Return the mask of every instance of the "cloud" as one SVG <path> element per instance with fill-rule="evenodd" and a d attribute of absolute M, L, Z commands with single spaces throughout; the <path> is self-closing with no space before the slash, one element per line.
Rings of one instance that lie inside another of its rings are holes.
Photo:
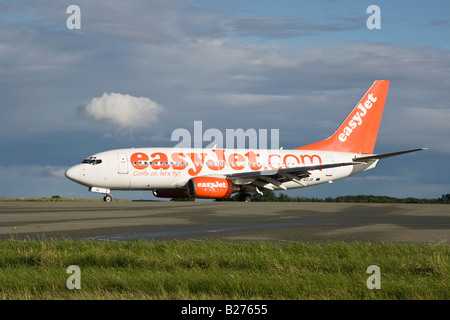
<path fill-rule="evenodd" d="M 69 168 L 64 166 L 36 165 L 22 165 L 4 166 L 0 165 L 0 182 L 5 183 L 5 182 L 9 183 L 11 180 L 15 179 L 19 176 L 27 179 L 30 178 L 65 178 L 64 172 Z"/>
<path fill-rule="evenodd" d="M 158 123 L 159 119 L 158 116 L 165 110 L 159 104 L 145 97 L 135 97 L 127 94 L 113 93 L 109 94 L 105 93 L 99 98 L 93 98 L 86 106 L 85 110 L 87 115 L 98 121 L 101 121 L 113 124 L 118 126 L 122 129 L 132 129 L 140 127 L 146 127 Z"/>
<path fill-rule="evenodd" d="M 276 103 L 281 101 L 281 102 L 289 100 L 290 98 L 289 96 L 281 95 L 254 94 L 253 94 L 246 93 L 242 94 L 224 94 L 222 97 L 223 102 L 222 103 L 240 107 L 245 106 L 252 106 L 256 105 L 256 106 L 264 104 L 271 104 Z"/>
<path fill-rule="evenodd" d="M 377 181 L 351 180 L 345 184 L 358 192 L 363 181 L 372 187 L 379 184 L 383 187 L 401 184 L 421 191 L 424 178 L 450 180 L 445 171 L 434 171 L 445 166 L 450 154 L 449 138 L 450 55 L 443 28 L 449 24 L 442 14 L 418 22 L 415 15 L 404 21 L 391 21 L 388 31 L 368 31 L 365 25 L 366 18 L 365 7 L 341 6 L 341 2 L 322 1 L 310 6 L 293 2 L 283 5 L 276 2 L 192 1 L 184 0 L 162 1 L 76 1 L 82 11 L 81 30 L 68 30 L 66 8 L 71 2 L 37 1 L 6 1 L 0 13 L 0 95 L 2 99 L 0 123 L 0 147 L 9 154 L 0 164 L 9 165 L 14 158 L 16 165 L 35 164 L 70 164 L 98 151 L 99 145 L 106 149 L 132 145 L 167 146 L 170 142 L 171 131 L 176 128 L 192 128 L 193 120 L 202 120 L 205 128 L 280 128 L 280 145 L 286 148 L 308 144 L 329 136 L 376 78 L 392 80 L 377 143 L 377 152 L 387 152 L 418 147 L 430 147 L 429 151 L 406 157 L 407 167 L 418 161 L 421 181 L 390 180 L 385 171 Z M 48 189 L 50 180 L 55 182 L 55 191 L 64 182 L 72 189 L 72 183 L 63 178 L 63 169 L 42 167 L 0 168 L 0 180 L 9 179 L 3 186 L 6 194 L 14 185 L 18 194 L 23 194 L 25 188 Z M 440 160 L 436 164 L 424 166 L 423 158 L 428 154 Z M 134 135 L 115 135 L 116 128 L 136 130 Z M 404 38 L 403 32 L 405 25 L 417 36 Z M 335 192 L 328 186 L 307 192 Z M 38 153 L 40 157 L 29 157 L 26 152 Z M 117 92 L 152 98 L 139 98 Z M 108 127 L 93 124 L 109 123 Z M 163 112 L 174 116 L 162 117 Z M 442 182 L 442 191 L 448 183 Z"/>
<path fill-rule="evenodd" d="M 75 184 L 71 186 L 68 179 L 64 177 L 64 172 L 69 168 L 65 166 L 37 165 L 18 165 L 6 166 L 0 165 L 0 197 L 50 197 L 59 194 L 63 196 L 66 192 L 66 184 L 70 188 L 77 187 Z"/>
<path fill-rule="evenodd" d="M 332 17 L 325 21 L 321 21 L 317 22 L 292 16 L 279 16 L 274 15 L 270 16 L 244 16 L 231 19 L 228 25 L 229 30 L 243 36 L 256 36 L 271 39 L 296 37 L 315 34 L 323 32 L 337 32 L 341 31 L 361 28 L 361 19 L 340 17 Z"/>

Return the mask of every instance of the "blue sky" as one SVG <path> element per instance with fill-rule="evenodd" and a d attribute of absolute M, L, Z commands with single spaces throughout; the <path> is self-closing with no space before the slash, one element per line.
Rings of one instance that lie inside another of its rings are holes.
<path fill-rule="evenodd" d="M 202 120 L 204 129 L 280 129 L 280 146 L 294 148 L 327 138 L 335 130 L 376 78 L 391 81 L 375 152 L 382 153 L 428 146 L 427 151 L 382 160 L 376 169 L 327 185 L 289 191 L 289 196 L 332 197 L 351 194 L 366 194 L 436 198 L 449 193 L 450 133 L 450 3 L 446 1 L 211 1 L 190 0 L 152 1 L 15 1 L 0 3 L 0 151 L 0 197 L 49 197 L 53 196 L 95 198 L 99 196 L 65 178 L 63 172 L 87 156 L 105 150 L 130 147 L 174 146 L 170 133 L 179 127 L 193 131 L 194 120 Z M 370 30 L 366 27 L 367 7 L 374 4 L 381 8 L 381 30 Z M 77 4 L 81 10 L 81 30 L 69 30 L 66 26 L 68 5 Z M 152 199 L 151 192 L 114 192 L 115 198 Z M 100 99 L 114 93 L 115 104 Z M 94 107 L 93 101 L 104 101 Z"/>

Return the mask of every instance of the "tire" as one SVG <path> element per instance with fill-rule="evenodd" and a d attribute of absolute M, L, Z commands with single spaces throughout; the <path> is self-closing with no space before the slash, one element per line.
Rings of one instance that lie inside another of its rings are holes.
<path fill-rule="evenodd" d="M 247 193 L 243 193 L 245 194 L 241 194 L 238 196 L 238 200 L 242 202 L 252 202 L 253 199 L 252 198 L 251 194 Z"/>
<path fill-rule="evenodd" d="M 105 202 L 112 202 L 113 199 L 111 195 L 110 194 L 106 194 L 103 199 Z"/>

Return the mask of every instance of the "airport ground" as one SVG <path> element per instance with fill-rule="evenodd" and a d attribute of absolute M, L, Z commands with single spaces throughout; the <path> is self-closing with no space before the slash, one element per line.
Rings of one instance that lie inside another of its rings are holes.
<path fill-rule="evenodd" d="M 295 202 L 279 203 L 201 202 L 132 202 L 120 201 L 107 203 L 101 202 L 48 202 L 0 201 L 0 239 L 68 239 L 121 240 L 144 239 L 152 240 L 183 239 L 209 239 L 242 241 L 251 240 L 278 241 L 351 242 L 401 242 L 424 243 L 446 243 L 450 237 L 450 211 L 448 205 L 422 204 L 366 204 L 344 203 L 299 203 Z"/>
<path fill-rule="evenodd" d="M 142 202 L 120 201 L 110 203 L 87 201 L 52 202 L 0 201 L 0 299 L 181 299 L 185 300 L 232 299 L 295 299 L 448 299 L 450 215 L 447 205 L 413 204 L 298 203 L 180 202 Z M 81 267 L 82 290 L 70 290 L 65 286 L 69 276 L 65 270 L 70 264 Z M 371 265 L 381 266 L 381 290 L 371 290 L 365 282 L 372 276 L 365 270 Z"/>

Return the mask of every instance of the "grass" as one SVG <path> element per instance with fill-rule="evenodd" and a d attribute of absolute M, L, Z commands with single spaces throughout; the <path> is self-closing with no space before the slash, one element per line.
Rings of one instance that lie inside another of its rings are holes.
<path fill-rule="evenodd" d="M 169 241 L 99 242 L 76 240 L 59 241 L 48 240 L 44 241 L 0 241 L 0 299 L 195 299 L 287 299 L 291 300 L 306 299 L 450 299 L 450 266 L 449 259 L 450 247 L 445 244 L 430 245 L 404 244 L 337 243 L 323 244 L 295 242 L 272 243 L 266 242 L 235 243 L 215 241 Z M 69 265 L 78 265 L 81 271 L 81 290 L 69 290 L 65 284 L 69 276 L 66 270 Z M 381 290 L 369 290 L 365 284 L 370 275 L 366 271 L 369 265 L 378 265 L 381 270 Z"/>

